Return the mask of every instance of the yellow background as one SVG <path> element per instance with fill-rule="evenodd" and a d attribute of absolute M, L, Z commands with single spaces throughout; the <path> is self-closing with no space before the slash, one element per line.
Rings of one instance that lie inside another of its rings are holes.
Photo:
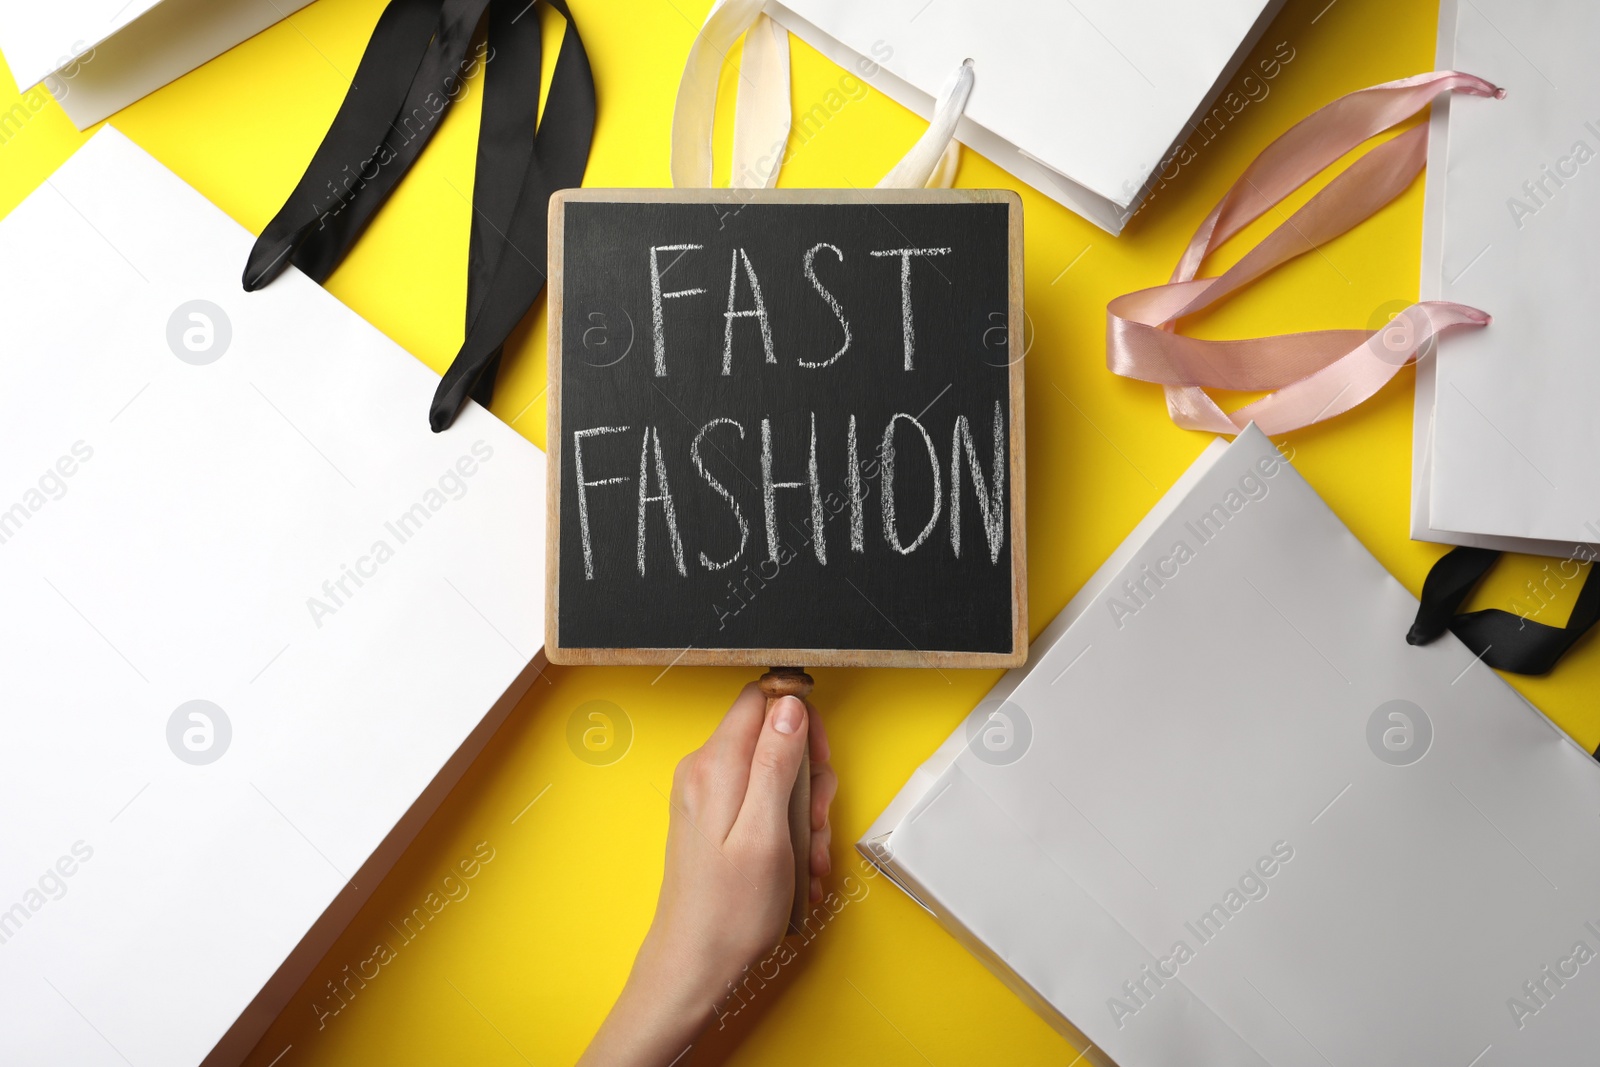
<path fill-rule="evenodd" d="M 661 867 L 672 766 L 705 738 L 750 670 L 554 668 L 521 705 L 255 1050 L 250 1064 L 569 1064 L 577 1057 L 621 986 L 653 908 Z M 1033 329 L 1026 364 L 1030 622 L 1036 634 L 1207 443 L 1170 425 L 1157 387 L 1115 378 L 1104 369 L 1104 305 L 1112 296 L 1164 280 L 1192 229 L 1251 157 L 1298 118 L 1343 92 L 1432 68 L 1437 10 L 1432 0 L 1289 0 L 1250 62 L 1287 42 L 1295 58 L 1116 240 L 968 152 L 957 184 L 1018 188 L 1025 203 L 1027 308 Z M 783 979 L 697 1054 L 697 1064 L 1070 1064 L 1078 1054 L 895 888 L 879 878 L 802 952 Z M 263 228 L 299 176 L 343 96 L 383 0 L 322 0 L 115 116 L 116 125 L 253 232 Z M 440 373 L 460 342 L 479 93 L 474 85 L 327 288 Z M 909 775 L 997 680 L 997 672 L 817 670 L 817 701 L 826 715 L 842 786 L 834 809 L 836 870 L 859 872 L 851 845 Z M 668 133 L 680 66 L 710 0 L 572 0 L 593 62 L 601 107 L 586 185 L 667 186 Z M 1417 296 L 1421 182 L 1367 224 L 1281 270 L 1194 327 L 1205 336 L 1232 336 L 1363 325 L 1387 302 Z M 1441 548 L 1407 540 L 1412 375 L 1410 370 L 1355 412 L 1287 437 L 1297 467 L 1376 556 L 1414 593 Z M 872 185 L 918 135 L 925 124 L 877 92 L 843 106 L 791 159 L 784 186 Z M 319 1021 L 329 981 L 368 957 L 480 841 L 495 849 L 461 901 L 449 905 L 338 1012 Z M 9 211 L 84 140 L 51 101 L 0 142 L 0 211 Z M 545 320 L 542 302 L 512 342 L 493 411 L 538 445 L 544 445 Z M 1510 681 L 1588 748 L 1600 741 L 1592 695 L 1600 675 L 1600 645 L 1587 641 L 1549 679 Z M 609 700 L 625 711 L 635 733 L 630 751 L 609 767 L 580 762 L 566 740 L 570 715 L 587 700 Z M 793 97 L 798 115 L 820 101 L 844 72 L 796 40 Z M 1518 558 L 1492 576 L 1473 604 L 1505 607 L 1543 562 Z M 1266 230 L 1260 223 L 1208 268 L 1214 273 Z M 725 168 L 732 95 L 724 91 L 719 145 Z M 1564 617 L 1574 586 L 1546 620 Z"/>

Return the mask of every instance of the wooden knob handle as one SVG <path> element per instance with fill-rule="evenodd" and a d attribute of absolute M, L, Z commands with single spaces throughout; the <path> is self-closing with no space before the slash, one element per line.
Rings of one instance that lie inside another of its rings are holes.
<path fill-rule="evenodd" d="M 803 752 L 796 781 L 790 797 L 788 812 L 789 827 L 795 862 L 795 886 L 789 922 L 791 933 L 800 933 L 809 907 L 809 859 L 811 839 L 810 816 L 810 769 L 809 740 Z M 799 667 L 773 667 L 760 678 L 759 685 L 766 698 L 769 713 L 774 701 L 784 696 L 793 696 L 804 701 L 811 691 L 814 683 L 812 677 Z"/>

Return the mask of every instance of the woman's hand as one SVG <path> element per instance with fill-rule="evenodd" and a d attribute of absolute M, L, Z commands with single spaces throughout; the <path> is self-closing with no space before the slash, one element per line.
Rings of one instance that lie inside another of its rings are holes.
<path fill-rule="evenodd" d="M 811 899 L 821 899 L 821 879 L 831 872 L 829 808 L 837 788 L 825 733 L 815 710 L 792 696 L 775 701 L 769 714 L 764 696 L 755 684 L 746 686 L 707 743 L 680 761 L 674 777 L 665 869 L 656 914 L 623 992 L 580 1063 L 613 1067 L 666 1067 L 688 1048 L 745 969 L 773 949 L 784 935 L 796 881 L 787 820 L 788 801 L 807 744 L 811 755 Z"/>

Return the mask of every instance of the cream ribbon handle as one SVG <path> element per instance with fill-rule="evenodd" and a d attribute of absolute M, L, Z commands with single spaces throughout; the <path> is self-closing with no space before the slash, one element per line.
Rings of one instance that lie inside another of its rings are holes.
<path fill-rule="evenodd" d="M 718 0 L 690 48 L 675 105 L 671 143 L 671 173 L 675 188 L 707 188 L 713 184 L 713 130 L 718 84 L 725 57 L 742 34 L 745 38 L 736 103 L 731 184 L 733 188 L 771 188 L 781 170 L 791 127 L 789 43 L 787 31 L 761 12 L 765 0 Z M 953 137 L 974 83 L 973 64 L 968 59 L 947 78 L 939 93 L 929 127 L 900 162 L 877 184 L 881 188 L 951 187 L 958 167 L 960 147 Z"/>

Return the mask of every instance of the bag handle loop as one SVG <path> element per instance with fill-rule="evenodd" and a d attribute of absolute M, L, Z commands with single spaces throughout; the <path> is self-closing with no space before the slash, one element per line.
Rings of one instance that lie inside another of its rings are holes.
<path fill-rule="evenodd" d="M 566 23 L 541 118 L 539 108 L 542 44 L 539 20 L 525 0 L 391 0 L 380 16 L 343 103 L 298 184 L 251 248 L 241 283 L 248 292 L 267 285 L 292 263 L 320 284 L 332 273 L 421 153 L 470 76 L 483 66 L 483 113 L 473 191 L 464 340 L 435 393 L 428 416 L 435 433 L 448 427 L 469 397 L 488 405 L 505 342 L 545 286 L 548 202 L 554 190 L 581 184 L 589 156 L 597 106 L 590 62 L 566 0 L 544 0 Z M 487 26 L 475 50 L 479 27 Z"/>
<path fill-rule="evenodd" d="M 718 0 L 691 46 L 675 103 L 671 143 L 671 173 L 675 188 L 709 188 L 713 184 L 713 131 L 719 79 L 729 51 L 741 37 L 745 38 L 736 101 L 731 188 L 772 188 L 783 163 L 791 127 L 789 33 L 761 11 L 765 0 Z M 953 138 L 974 84 L 974 67 L 968 59 L 947 78 L 938 94 L 929 127 L 897 165 L 878 184 L 879 188 L 950 187 L 959 164 L 959 144 Z"/>
<path fill-rule="evenodd" d="M 1406 638 L 1410 645 L 1430 644 L 1448 629 L 1489 667 L 1514 673 L 1544 675 L 1600 618 L 1600 582 L 1592 565 L 1565 625 L 1555 626 L 1497 608 L 1459 613 L 1461 604 L 1502 555 L 1496 550 L 1474 547 L 1456 547 L 1437 560 L 1424 581 L 1417 616 Z M 1571 562 L 1593 562 L 1596 552 L 1587 546 L 1576 546 Z"/>
<path fill-rule="evenodd" d="M 1298 429 L 1349 410 L 1378 391 L 1436 335 L 1454 326 L 1486 326 L 1491 316 L 1477 309 L 1444 300 L 1412 304 L 1381 330 L 1325 330 L 1237 340 L 1200 340 L 1177 333 L 1179 320 L 1215 304 L 1267 272 L 1358 225 L 1408 188 L 1426 162 L 1428 127 L 1420 124 L 1371 150 L 1334 179 L 1221 276 L 1201 279 L 1195 276 L 1210 253 L 1357 145 L 1421 112 L 1441 91 L 1500 98 L 1505 91 L 1473 75 L 1445 70 L 1393 81 L 1341 96 L 1301 121 L 1266 147 L 1206 217 L 1190 241 L 1168 283 L 1116 297 L 1107 305 L 1107 365 L 1115 374 L 1164 385 L 1170 418 L 1181 427 L 1233 435 L 1253 421 L 1269 435 Z M 1270 392 L 1233 413 L 1224 413 L 1205 388 Z"/>

